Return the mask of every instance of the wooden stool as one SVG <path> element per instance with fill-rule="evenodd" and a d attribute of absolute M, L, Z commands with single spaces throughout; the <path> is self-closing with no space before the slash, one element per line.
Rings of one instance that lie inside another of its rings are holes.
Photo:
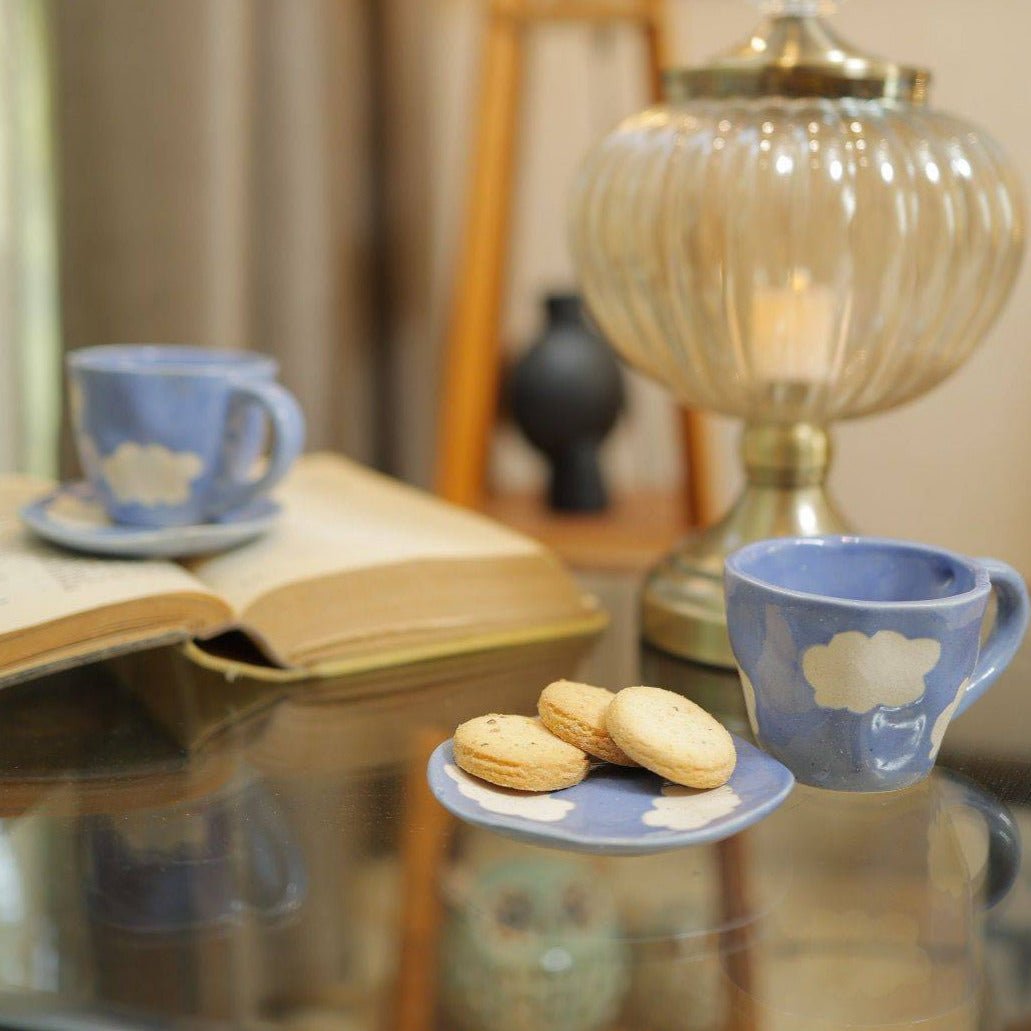
<path fill-rule="evenodd" d="M 664 0 L 489 0 L 483 46 L 481 89 L 463 231 L 456 268 L 454 295 L 449 325 L 439 421 L 437 492 L 452 502 L 478 508 L 485 504 L 489 437 L 496 418 L 500 372 L 500 331 L 512 201 L 520 101 L 527 31 L 536 24 L 560 21 L 599 23 L 624 22 L 640 28 L 646 45 L 650 97 L 657 102 L 661 96 L 661 69 L 667 64 Z M 685 411 L 682 420 L 683 449 L 687 460 L 684 526 L 697 526 L 711 517 L 704 488 L 706 482 L 703 428 L 697 415 Z M 656 554 L 669 546 L 664 538 L 657 543 Z M 679 525 L 669 531 L 675 538 Z"/>

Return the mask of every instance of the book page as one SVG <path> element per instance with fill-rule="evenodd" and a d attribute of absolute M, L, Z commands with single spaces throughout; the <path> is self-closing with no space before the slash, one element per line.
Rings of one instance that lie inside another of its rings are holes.
<path fill-rule="evenodd" d="M 29 477 L 7 477 L 0 478 L 0 636 L 106 606 L 161 595 L 187 592 L 207 594 L 211 593 L 188 572 L 174 563 L 165 561 L 94 558 L 59 549 L 37 539 L 20 523 L 18 509 L 47 490 L 47 482 Z"/>
<path fill-rule="evenodd" d="M 286 585 L 347 572 L 416 560 L 500 558 L 541 554 L 541 546 L 475 513 L 448 504 L 333 454 L 312 454 L 301 459 L 277 495 L 285 510 L 272 532 L 247 547 L 190 564 L 198 578 L 229 601 L 239 615 L 266 593 Z"/>

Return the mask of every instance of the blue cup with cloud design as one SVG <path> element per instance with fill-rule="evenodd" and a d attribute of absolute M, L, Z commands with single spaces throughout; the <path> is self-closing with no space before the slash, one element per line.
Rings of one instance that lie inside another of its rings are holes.
<path fill-rule="evenodd" d="M 155 528 L 201 524 L 244 508 L 268 493 L 284 476 L 304 446 L 304 416 L 295 398 L 276 381 L 276 361 L 264 355 L 177 345 L 106 345 L 72 351 L 67 359 L 72 427 L 84 473 L 113 522 Z M 264 469 L 256 472 L 264 456 Z"/>
<path fill-rule="evenodd" d="M 1022 577 L 1010 567 L 993 559 L 975 559 L 916 543 L 864 537 L 777 538 L 750 544 L 729 556 L 725 565 L 727 624 L 754 735 L 767 751 L 790 768 L 799 782 L 835 790 L 874 791 L 901 788 L 930 773 L 949 721 L 973 703 L 993 683 L 1018 649 L 1028 625 L 1028 593 Z M 997 597 L 996 615 L 981 648 L 982 624 L 993 587 Z"/>

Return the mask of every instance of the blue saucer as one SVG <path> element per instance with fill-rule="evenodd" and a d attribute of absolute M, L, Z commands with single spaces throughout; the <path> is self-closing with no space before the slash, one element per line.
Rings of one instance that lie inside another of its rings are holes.
<path fill-rule="evenodd" d="M 20 510 L 21 519 L 32 531 L 48 541 L 75 550 L 92 554 L 125 557 L 175 558 L 226 550 L 256 538 L 270 529 L 281 512 L 280 504 L 269 498 L 261 498 L 249 505 L 204 524 L 156 529 L 115 524 L 109 520 L 87 482 L 63 484 Z"/>
<path fill-rule="evenodd" d="M 573 787 L 544 795 L 499 788 L 464 773 L 455 765 L 452 741 L 443 742 L 432 754 L 427 771 L 429 786 L 439 802 L 461 820 L 534 845 L 605 855 L 641 855 L 718 841 L 736 834 L 768 815 L 788 797 L 795 779 L 786 767 L 754 746 L 734 736 L 739 761 L 728 784 L 714 790 L 700 791 L 673 785 L 648 771 L 604 764 L 592 769 L 584 781 Z"/>

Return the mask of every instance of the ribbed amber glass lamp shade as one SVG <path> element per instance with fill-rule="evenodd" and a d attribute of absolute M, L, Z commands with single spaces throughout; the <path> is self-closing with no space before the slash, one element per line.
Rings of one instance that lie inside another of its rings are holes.
<path fill-rule="evenodd" d="M 816 12 L 828 6 L 812 0 L 781 0 L 744 44 L 704 68 L 673 71 L 667 77 L 668 102 L 625 121 L 586 158 L 572 201 L 572 250 L 588 306 L 605 334 L 625 359 L 664 383 L 684 405 L 743 418 L 778 454 L 772 474 L 753 431 L 749 472 L 753 485 L 791 492 L 821 485 L 828 452 L 824 429 L 829 422 L 888 409 L 923 394 L 955 370 L 982 341 L 1013 287 L 1023 250 L 1022 204 L 1017 179 L 997 144 L 970 124 L 926 106 L 929 75 L 862 55 L 835 35 Z M 666 596 L 682 594 L 686 578 L 704 575 L 717 582 L 725 549 L 746 539 L 782 532 L 828 532 L 844 527 L 824 497 L 813 501 L 819 512 L 791 516 L 782 497 L 774 520 L 752 512 L 731 514 L 736 530 L 695 541 L 658 576 Z M 665 648 L 712 661 L 730 661 L 724 638 L 700 650 L 675 627 L 653 635 Z M 795 477 L 784 449 L 796 450 L 804 471 Z M 698 597 L 683 595 L 684 606 L 697 609 Z"/>

